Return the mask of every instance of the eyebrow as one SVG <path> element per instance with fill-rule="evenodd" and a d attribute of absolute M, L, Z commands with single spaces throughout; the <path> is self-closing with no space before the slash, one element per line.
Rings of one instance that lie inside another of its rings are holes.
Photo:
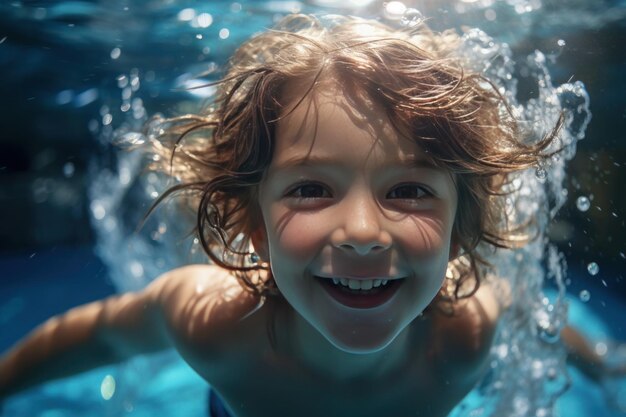
<path fill-rule="evenodd" d="M 329 166 L 338 165 L 337 159 L 329 156 L 317 156 L 312 156 L 298 157 L 283 161 L 276 165 L 272 170 L 277 171 L 300 167 Z M 410 168 L 421 168 L 439 171 L 443 171 L 445 169 L 424 158 L 411 158 L 382 165 L 381 169 L 391 169 L 395 167 Z"/>

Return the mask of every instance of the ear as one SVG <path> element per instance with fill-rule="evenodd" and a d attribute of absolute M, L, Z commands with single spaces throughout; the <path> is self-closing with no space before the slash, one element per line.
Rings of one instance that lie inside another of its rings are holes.
<path fill-rule="evenodd" d="M 269 262 L 269 250 L 267 240 L 267 234 L 263 222 L 259 222 L 261 223 L 254 229 L 250 236 L 251 241 L 254 247 L 255 252 L 259 255 L 260 259 L 265 262 Z"/>
<path fill-rule="evenodd" d="M 457 258 L 461 255 L 461 249 L 462 249 L 460 244 L 458 241 L 458 239 L 453 236 L 450 247 L 449 257 L 449 261 L 452 261 Z"/>

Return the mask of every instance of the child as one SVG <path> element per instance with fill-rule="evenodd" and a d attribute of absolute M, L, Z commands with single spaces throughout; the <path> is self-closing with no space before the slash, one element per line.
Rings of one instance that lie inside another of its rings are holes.
<path fill-rule="evenodd" d="M 343 17 L 327 28 L 315 17 L 294 15 L 242 45 L 232 58 L 229 72 L 220 84 L 216 107 L 203 114 L 174 119 L 162 140 L 175 139 L 170 170 L 184 182 L 170 191 L 188 190 L 197 196 L 198 235 L 213 264 L 189 266 L 166 273 L 141 292 L 116 296 L 72 310 L 43 324 L 0 360 L 0 396 L 7 396 L 41 382 L 172 347 L 212 386 L 211 415 L 254 416 L 446 416 L 483 375 L 499 315 L 507 303 L 479 250 L 484 247 L 506 248 L 519 238 L 522 229 L 506 225 L 501 194 L 509 173 L 534 166 L 543 159 L 556 131 L 534 144 L 525 144 L 501 94 L 480 75 L 466 72 L 454 54 L 460 39 L 452 33 L 434 34 L 423 25 L 398 32 L 378 22 Z"/>

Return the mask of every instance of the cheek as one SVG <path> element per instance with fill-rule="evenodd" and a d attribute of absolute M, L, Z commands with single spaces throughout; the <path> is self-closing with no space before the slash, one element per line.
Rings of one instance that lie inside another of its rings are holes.
<path fill-rule="evenodd" d="M 397 238 L 401 240 L 404 248 L 414 256 L 423 261 L 429 259 L 436 260 L 443 258 L 447 259 L 449 255 L 451 230 L 447 222 L 439 218 L 419 216 L 421 217 L 407 217 L 401 224 L 401 232 Z"/>
<path fill-rule="evenodd" d="M 324 223 L 320 219 L 313 215 L 300 213 L 280 216 L 280 213 L 272 218 L 273 223 L 271 230 L 276 231 L 270 243 L 274 253 L 280 256 L 286 256 L 294 261 L 299 262 L 308 260 L 318 252 L 324 241 L 325 232 L 320 225 Z"/>

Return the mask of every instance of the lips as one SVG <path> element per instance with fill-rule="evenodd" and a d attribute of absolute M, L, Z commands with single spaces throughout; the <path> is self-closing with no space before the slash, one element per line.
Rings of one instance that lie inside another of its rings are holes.
<path fill-rule="evenodd" d="M 368 309 L 377 307 L 385 303 L 391 299 L 398 289 L 403 281 L 402 279 L 385 279 L 379 278 L 367 279 L 329 278 L 316 276 L 316 278 L 321 284 L 328 294 L 336 301 L 345 306 L 357 309 Z"/>

